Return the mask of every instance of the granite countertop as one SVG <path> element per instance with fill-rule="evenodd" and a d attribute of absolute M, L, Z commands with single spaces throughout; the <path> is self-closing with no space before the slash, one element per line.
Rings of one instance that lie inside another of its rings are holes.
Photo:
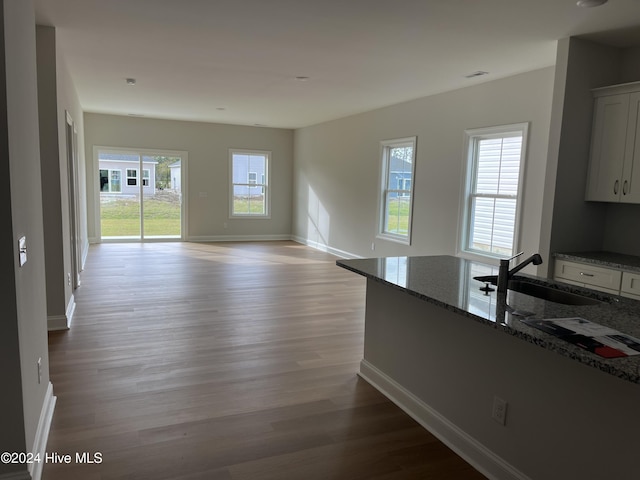
<path fill-rule="evenodd" d="M 591 252 L 579 252 L 557 253 L 553 254 L 555 258 L 564 260 L 590 264 L 608 268 L 634 272 L 640 272 L 640 257 L 635 256 L 603 251 L 593 251 Z"/>
<path fill-rule="evenodd" d="M 640 301 L 627 299 L 528 275 L 515 275 L 530 282 L 551 286 L 556 289 L 579 294 L 600 300 L 599 304 L 582 306 L 566 305 L 544 300 L 509 290 L 506 299 L 507 309 L 498 299 L 495 291 L 486 295 L 478 289 L 484 284 L 472 278 L 476 276 L 497 274 L 497 267 L 452 256 L 424 256 L 420 257 L 396 257 L 346 260 L 337 260 L 337 265 L 351 271 L 467 317 L 539 346 L 634 383 L 640 383 L 640 355 L 617 358 L 604 358 L 522 322 L 522 318 L 537 319 L 582 318 L 614 329 L 631 336 L 640 339 Z"/>

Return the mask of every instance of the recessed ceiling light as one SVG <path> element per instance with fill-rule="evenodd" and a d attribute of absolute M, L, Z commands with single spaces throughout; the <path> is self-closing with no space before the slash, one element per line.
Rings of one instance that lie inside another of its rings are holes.
<path fill-rule="evenodd" d="M 606 3 L 607 3 L 608 0 L 578 0 L 577 2 L 577 6 L 582 7 L 588 8 L 600 6 Z"/>
<path fill-rule="evenodd" d="M 473 78 L 475 77 L 487 75 L 489 72 L 483 71 L 477 71 L 470 74 L 466 75 L 465 74 L 465 78 Z"/>
<path fill-rule="evenodd" d="M 296 76 L 295 79 L 299 81 L 305 81 L 309 80 L 310 77 L 306 76 Z"/>
<path fill-rule="evenodd" d="M 136 85 L 136 79 L 134 78 L 126 78 L 126 84 L 131 86 Z"/>

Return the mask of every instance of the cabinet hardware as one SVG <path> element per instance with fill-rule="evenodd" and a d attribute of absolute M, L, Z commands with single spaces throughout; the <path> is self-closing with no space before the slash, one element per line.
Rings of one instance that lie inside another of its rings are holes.
<path fill-rule="evenodd" d="M 583 272 L 580 272 L 580 275 L 583 276 L 589 277 L 593 277 L 596 275 Z"/>
<path fill-rule="evenodd" d="M 614 184 L 614 194 L 617 195 L 618 193 L 619 182 L 617 179 Z"/>
<path fill-rule="evenodd" d="M 628 191 L 628 182 L 626 179 L 623 184 L 623 195 L 626 195 Z"/>

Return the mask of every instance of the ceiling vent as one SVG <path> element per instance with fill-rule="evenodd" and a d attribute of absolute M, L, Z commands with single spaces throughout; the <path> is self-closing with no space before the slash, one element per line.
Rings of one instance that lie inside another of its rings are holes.
<path fill-rule="evenodd" d="M 465 78 L 472 78 L 486 75 L 490 72 L 482 71 L 477 71 L 470 74 L 466 75 L 465 74 Z"/>

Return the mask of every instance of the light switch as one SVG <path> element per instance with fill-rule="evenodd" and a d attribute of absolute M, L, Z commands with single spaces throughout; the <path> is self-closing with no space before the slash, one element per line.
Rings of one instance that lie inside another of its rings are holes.
<path fill-rule="evenodd" d="M 20 266 L 22 266 L 26 263 L 27 259 L 27 255 L 26 238 L 27 237 L 23 236 L 19 239 L 19 262 Z"/>

